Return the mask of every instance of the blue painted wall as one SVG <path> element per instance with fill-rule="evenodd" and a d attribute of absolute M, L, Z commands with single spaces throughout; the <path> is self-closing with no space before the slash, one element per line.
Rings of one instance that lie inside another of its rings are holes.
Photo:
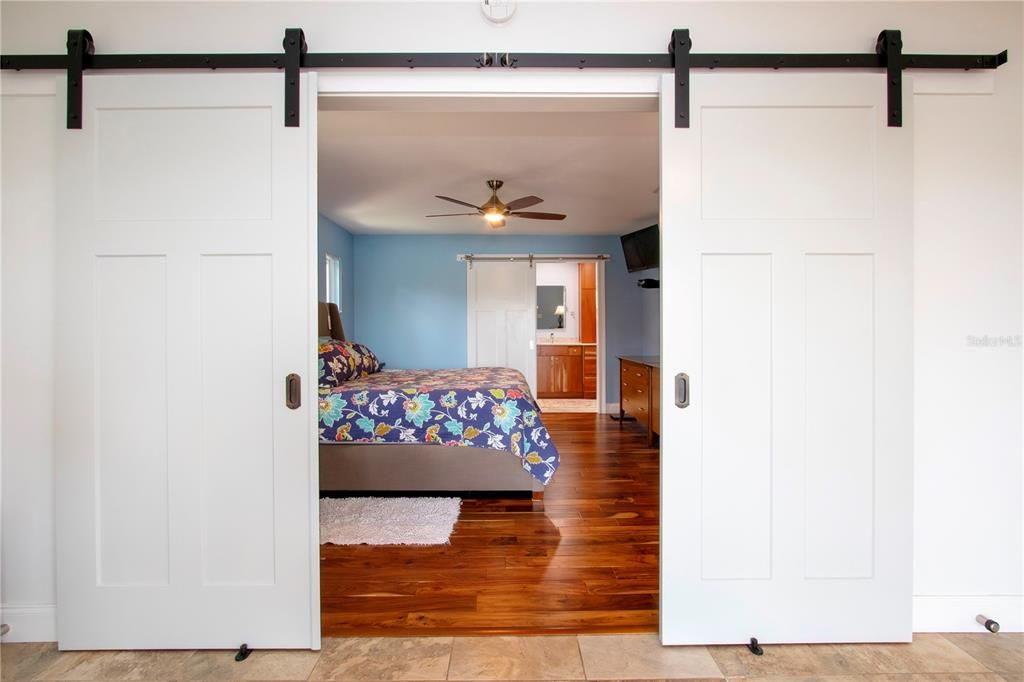
<path fill-rule="evenodd" d="M 644 320 L 646 291 L 636 285 L 637 276 L 626 271 L 618 236 L 573 236 L 443 235 L 354 235 L 356 297 L 354 340 L 367 344 L 391 368 L 441 368 L 466 366 L 467 351 L 466 306 L 467 266 L 455 259 L 458 253 L 610 254 L 611 259 L 606 266 L 606 337 L 607 377 L 618 376 L 617 355 L 645 354 L 658 345 L 644 336 L 652 327 Z M 618 382 L 609 381 L 607 401 L 618 402 Z"/>
<path fill-rule="evenodd" d="M 348 338 L 355 338 L 355 296 L 354 242 L 352 234 L 326 217 L 318 215 L 318 300 L 322 301 L 326 300 L 325 255 L 329 253 L 340 258 L 342 262 L 342 302 L 341 307 L 342 321 Z"/>
<path fill-rule="evenodd" d="M 641 289 L 640 294 L 642 301 L 642 320 L 643 326 L 641 332 L 643 340 L 643 355 L 656 356 L 660 355 L 660 305 L 661 301 L 660 289 Z M 640 279 L 648 278 L 653 279 L 660 279 L 660 268 L 654 268 L 633 273 L 633 277 Z"/>

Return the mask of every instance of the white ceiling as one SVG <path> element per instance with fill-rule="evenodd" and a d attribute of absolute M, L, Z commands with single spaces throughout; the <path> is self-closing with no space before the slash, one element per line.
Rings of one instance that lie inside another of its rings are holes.
<path fill-rule="evenodd" d="M 479 216 L 425 219 L 426 214 L 472 211 L 434 197 L 438 193 L 479 205 L 488 199 L 487 178 L 503 179 L 505 184 L 498 196 L 505 202 L 531 193 L 546 201 L 526 210 L 568 214 L 564 221 L 510 219 L 501 234 L 618 235 L 658 221 L 658 140 L 657 113 L 649 111 L 566 111 L 564 106 L 555 111 L 466 111 L 473 106 L 463 103 L 458 111 L 381 111 L 364 101 L 359 111 L 321 109 L 319 117 L 319 212 L 355 233 L 440 234 L 493 232 Z"/>

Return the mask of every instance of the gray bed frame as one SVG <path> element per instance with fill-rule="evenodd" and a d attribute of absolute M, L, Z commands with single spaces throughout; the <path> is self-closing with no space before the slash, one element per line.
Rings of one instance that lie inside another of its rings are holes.
<path fill-rule="evenodd" d="M 454 448 L 417 444 L 389 444 L 321 443 L 319 447 L 319 485 L 321 492 L 443 492 L 514 493 L 542 501 L 544 486 L 523 469 L 519 459 L 505 452 L 484 448 Z M 319 335 L 346 340 L 337 304 L 320 302 L 319 307 Z"/>

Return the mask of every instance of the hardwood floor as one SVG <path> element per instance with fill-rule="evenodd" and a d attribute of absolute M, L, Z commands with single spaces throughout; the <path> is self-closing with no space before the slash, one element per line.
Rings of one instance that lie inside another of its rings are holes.
<path fill-rule="evenodd" d="M 322 631 L 324 636 L 378 635 L 595 633 L 656 631 L 658 598 L 658 450 L 646 447 L 646 431 L 632 422 L 620 427 L 605 415 L 545 413 L 543 418 L 561 455 L 561 467 L 546 490 L 542 510 L 529 500 L 466 499 L 449 546 L 415 547 L 321 546 Z"/>
<path fill-rule="evenodd" d="M 559 399 L 537 399 L 538 404 L 545 413 L 581 413 L 596 414 L 598 411 L 598 403 L 596 399 L 585 399 L 579 398 Z"/>

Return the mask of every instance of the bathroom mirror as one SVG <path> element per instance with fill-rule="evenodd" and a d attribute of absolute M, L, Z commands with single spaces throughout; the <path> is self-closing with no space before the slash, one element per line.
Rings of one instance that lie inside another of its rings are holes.
<path fill-rule="evenodd" d="M 537 330 L 557 330 L 565 328 L 566 307 L 565 302 L 565 287 L 552 285 L 537 285 Z"/>

